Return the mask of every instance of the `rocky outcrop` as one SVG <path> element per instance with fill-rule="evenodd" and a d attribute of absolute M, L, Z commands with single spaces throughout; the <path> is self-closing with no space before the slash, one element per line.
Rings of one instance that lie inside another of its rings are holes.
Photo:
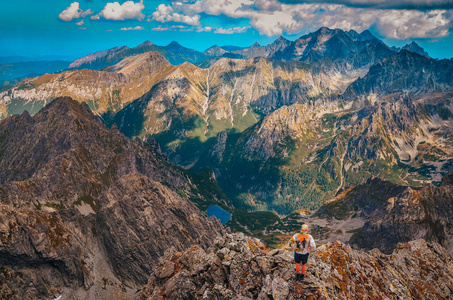
<path fill-rule="evenodd" d="M 414 94 L 440 92 L 453 90 L 453 81 L 450 75 L 453 71 L 453 63 L 449 60 L 445 59 L 438 61 L 427 56 L 408 50 L 401 50 L 398 54 L 384 59 L 371 67 L 367 75 L 353 83 L 345 92 L 346 95 L 356 95 L 383 94 L 390 92 L 401 91 L 410 92 Z"/>
<path fill-rule="evenodd" d="M 46 299 L 62 295 L 62 299 L 129 298 L 136 289 L 145 283 L 159 257 L 171 246 L 181 251 L 195 243 L 206 249 L 218 234 L 224 234 L 224 229 L 217 219 L 209 219 L 189 200 L 209 202 L 216 201 L 219 194 L 211 194 L 209 190 L 199 190 L 191 175 L 167 162 L 154 143 L 144 144 L 138 140 L 133 143 L 116 129 L 108 129 L 92 113 L 86 104 L 67 98 L 57 98 L 33 117 L 27 114 L 11 116 L 0 122 L 1 133 L 0 152 L 1 177 L 0 194 L 0 292 L 8 299 Z M 213 179 L 203 185 L 216 184 Z"/>
<path fill-rule="evenodd" d="M 158 264 L 146 287 L 135 299 L 159 299 L 163 298 L 180 299 L 364 299 L 368 298 L 377 299 L 448 299 L 453 291 L 452 256 L 438 244 L 419 240 L 401 244 L 390 256 L 375 250 L 368 252 L 353 250 L 348 246 L 338 242 L 319 247 L 316 252 L 311 254 L 307 269 L 307 275 L 305 281 L 294 281 L 294 273 L 293 252 L 278 249 L 266 252 L 258 240 L 241 235 L 234 234 L 217 240 L 214 246 L 206 251 L 196 246 L 184 252 L 168 251 Z"/>
<path fill-rule="evenodd" d="M 449 251 L 453 252 L 453 220 L 452 216 L 453 208 L 453 185 L 448 181 L 452 174 L 448 174 L 440 187 L 429 185 L 421 189 L 415 190 L 415 189 L 399 187 L 400 192 L 396 194 L 388 194 L 383 200 L 380 205 L 376 205 L 373 209 L 367 211 L 367 220 L 361 231 L 353 235 L 350 242 L 366 249 L 378 248 L 385 252 L 389 253 L 396 247 L 397 243 L 421 238 L 429 241 L 436 242 L 442 245 Z M 379 179 L 369 183 L 367 189 L 370 191 L 380 187 Z M 361 209 L 371 196 L 358 198 L 362 203 L 354 202 Z M 357 189 L 363 189 L 362 186 Z"/>
<path fill-rule="evenodd" d="M 414 41 L 409 44 L 407 44 L 401 48 L 404 50 L 408 50 L 412 51 L 421 55 L 428 56 L 429 58 L 429 54 L 420 46 L 415 42 Z"/>

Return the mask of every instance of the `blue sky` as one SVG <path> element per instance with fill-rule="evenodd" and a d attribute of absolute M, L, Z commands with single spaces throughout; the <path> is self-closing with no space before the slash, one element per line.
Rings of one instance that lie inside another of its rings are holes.
<path fill-rule="evenodd" d="M 214 44 L 246 46 L 258 42 L 263 45 L 270 43 L 281 35 L 293 40 L 302 35 L 315 30 L 322 26 L 347 30 L 353 29 L 359 32 L 367 29 L 390 45 L 402 46 L 411 41 L 417 41 L 432 57 L 443 58 L 453 58 L 453 38 L 451 34 L 453 23 L 453 0 L 258 0 L 189 0 L 167 1 L 140 0 L 128 1 L 84 0 L 75 1 L 59 0 L 15 0 L 2 3 L 0 13 L 0 56 L 22 55 L 27 56 L 57 55 L 73 57 L 79 57 L 96 51 L 124 45 L 134 47 L 147 39 L 158 45 L 165 45 L 175 40 L 184 46 L 203 51 Z"/>

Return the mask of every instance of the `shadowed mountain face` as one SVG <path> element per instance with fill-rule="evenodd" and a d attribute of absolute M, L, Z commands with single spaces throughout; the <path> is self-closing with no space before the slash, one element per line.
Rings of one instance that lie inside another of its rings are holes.
<path fill-rule="evenodd" d="M 352 187 L 340 193 L 324 205 L 311 217 L 307 217 L 304 221 L 311 224 L 320 224 L 320 219 L 326 219 L 338 224 L 356 219 L 361 226 L 352 232 L 349 241 L 354 247 L 369 250 L 376 248 L 385 253 L 389 254 L 397 248 L 398 243 L 407 242 L 418 239 L 438 243 L 444 247 L 451 253 L 453 252 L 453 233 L 452 229 L 453 221 L 452 215 L 453 209 L 453 187 L 452 180 L 453 172 L 444 177 L 440 186 L 429 185 L 418 189 L 394 184 L 377 178 L 371 178 L 364 184 Z M 332 235 L 336 228 L 329 225 L 327 230 L 332 230 Z"/>
<path fill-rule="evenodd" d="M 372 66 L 366 76 L 355 81 L 347 90 L 346 95 L 350 93 L 361 95 L 377 94 L 379 95 L 391 92 L 425 93 L 430 93 L 447 91 L 451 90 L 453 83 L 453 79 L 451 75 L 453 71 L 453 64 L 451 60 L 442 60 L 438 61 L 420 54 L 407 50 L 401 50 L 397 55 L 384 59 L 380 62 Z"/>
<path fill-rule="evenodd" d="M 207 219 L 191 201 L 227 204 L 226 199 L 208 191 L 216 189 L 198 189 L 196 180 L 184 171 L 168 163 L 153 143 L 132 142 L 116 129 L 107 129 L 85 104 L 66 98 L 58 98 L 32 117 L 26 113 L 8 117 L 0 122 L 0 264 L 2 268 L 2 279 L 1 294 L 19 298 L 48 298 L 67 291 L 67 296 L 94 298 L 130 297 L 136 287 L 147 282 L 147 277 L 162 254 L 170 247 L 182 250 L 194 243 L 207 247 L 211 244 L 215 236 L 224 232 L 218 220 Z"/>

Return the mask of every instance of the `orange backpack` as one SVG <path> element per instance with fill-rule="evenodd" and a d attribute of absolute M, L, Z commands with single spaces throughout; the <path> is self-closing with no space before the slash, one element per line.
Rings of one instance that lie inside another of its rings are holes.
<path fill-rule="evenodd" d="M 309 244 L 309 235 L 308 233 L 304 235 L 304 234 L 299 233 L 297 236 L 296 244 L 298 249 L 302 249 L 308 250 Z"/>

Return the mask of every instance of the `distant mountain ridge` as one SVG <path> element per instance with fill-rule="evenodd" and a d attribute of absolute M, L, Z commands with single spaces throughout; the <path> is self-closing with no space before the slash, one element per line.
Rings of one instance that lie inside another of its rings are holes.
<path fill-rule="evenodd" d="M 166 46 L 159 46 L 147 41 L 133 48 L 125 46 L 112 48 L 107 50 L 94 53 L 78 59 L 71 64 L 69 68 L 86 68 L 99 70 L 109 65 L 115 64 L 127 56 L 131 56 L 150 51 L 155 51 L 161 54 L 172 64 L 180 64 L 186 61 L 195 64 L 201 64 L 209 59 L 225 57 L 232 58 L 245 58 L 264 57 L 288 61 L 292 60 L 307 61 L 313 62 L 322 58 L 329 58 L 333 59 L 342 58 L 363 52 L 368 46 L 378 43 L 386 47 L 387 54 L 380 55 L 390 55 L 396 51 L 388 47 L 381 41 L 372 35 L 370 31 L 366 30 L 360 33 L 353 30 L 345 31 L 338 29 L 331 29 L 324 27 L 312 33 L 303 36 L 294 41 L 288 40 L 282 36 L 277 39 L 272 43 L 266 46 L 262 46 L 255 42 L 251 47 L 221 46 L 214 45 L 203 52 L 184 47 L 174 41 Z M 425 51 L 414 42 L 406 47 L 410 47 L 413 51 L 423 52 Z M 369 63 L 368 59 L 365 64 Z"/>
<path fill-rule="evenodd" d="M 141 44 L 133 48 L 130 48 L 126 46 L 116 47 L 103 51 L 99 51 L 76 60 L 69 65 L 69 68 L 78 69 L 82 69 L 86 68 L 90 69 L 99 70 L 117 63 L 127 57 L 151 51 L 157 52 L 164 56 L 172 64 L 177 65 L 187 61 L 194 63 L 202 61 L 206 59 L 205 55 L 195 50 L 184 47 L 174 41 L 164 47 L 156 45 L 149 41 L 146 41 Z"/>

